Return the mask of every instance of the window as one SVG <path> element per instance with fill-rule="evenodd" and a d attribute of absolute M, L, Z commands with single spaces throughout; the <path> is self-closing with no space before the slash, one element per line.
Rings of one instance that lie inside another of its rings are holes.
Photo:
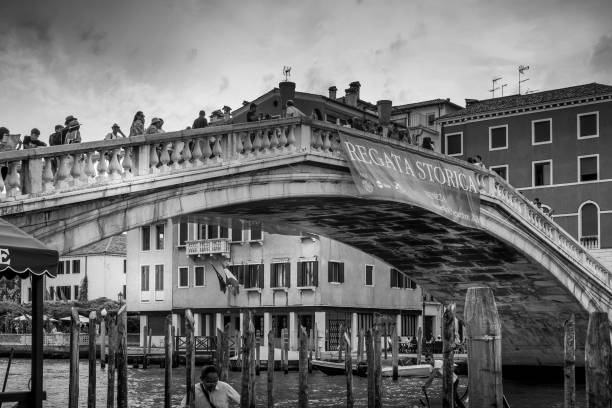
<path fill-rule="evenodd" d="M 79 274 L 80 272 L 80 260 L 73 260 L 72 263 L 72 273 L 75 274 Z"/>
<path fill-rule="evenodd" d="M 365 285 L 368 286 L 374 286 L 374 281 L 373 277 L 374 269 L 373 265 L 366 265 L 365 268 Z"/>
<path fill-rule="evenodd" d="M 227 267 L 237 279 L 240 285 L 244 285 L 244 278 L 245 274 L 244 271 L 246 266 L 244 265 L 228 265 Z"/>
<path fill-rule="evenodd" d="M 244 285 L 245 288 L 264 288 L 264 264 L 248 264 L 246 270 Z"/>
<path fill-rule="evenodd" d="M 204 266 L 196 266 L 194 270 L 195 277 L 195 281 L 194 286 L 197 287 L 201 287 L 205 286 L 205 270 Z"/>
<path fill-rule="evenodd" d="M 125 258 L 123 261 L 123 273 L 126 274 L 127 270 L 127 261 Z"/>
<path fill-rule="evenodd" d="M 74 291 L 74 295 L 73 299 L 77 300 L 79 295 L 79 287 L 78 285 L 74 285 L 73 287 Z"/>
<path fill-rule="evenodd" d="M 179 267 L 178 270 L 178 287 L 181 288 L 185 288 L 189 286 L 189 268 L 187 267 Z"/>
<path fill-rule="evenodd" d="M 599 155 L 593 155 L 589 156 L 578 156 L 578 181 L 587 181 L 598 180 L 598 175 L 599 165 L 598 161 Z"/>
<path fill-rule="evenodd" d="M 283 287 L 287 288 L 290 287 L 290 268 L 291 264 L 288 262 L 279 262 L 270 264 L 270 286 L 274 288 L 275 287 Z"/>
<path fill-rule="evenodd" d="M 64 273 L 66 274 L 70 274 L 71 272 L 71 262 L 68 260 L 64 262 Z"/>
<path fill-rule="evenodd" d="M 508 149 L 508 125 L 502 125 L 504 126 L 489 127 L 489 150 L 493 151 L 494 150 Z"/>
<path fill-rule="evenodd" d="M 32 288 L 30 287 L 28 287 L 28 300 L 26 301 L 31 302 L 32 300 Z"/>
<path fill-rule="evenodd" d="M 543 186 L 552 184 L 552 160 L 545 160 L 547 161 L 532 162 L 532 168 L 533 172 L 532 177 L 532 182 L 533 186 Z"/>
<path fill-rule="evenodd" d="M 262 230 L 261 225 L 251 225 L 250 230 L 250 241 L 261 241 L 263 238 L 263 234 Z"/>
<path fill-rule="evenodd" d="M 219 238 L 219 227 L 216 225 L 208 225 L 207 228 L 207 233 L 206 238 L 209 239 L 215 239 Z"/>
<path fill-rule="evenodd" d="M 188 239 L 188 223 L 179 223 L 178 226 L 178 246 L 185 246 Z"/>
<path fill-rule="evenodd" d="M 598 137 L 599 126 L 598 119 L 598 112 L 591 112 L 577 115 L 577 125 L 578 139 Z"/>
<path fill-rule="evenodd" d="M 144 251 L 149 251 L 150 249 L 150 226 L 146 226 L 141 228 L 141 250 Z"/>
<path fill-rule="evenodd" d="M 242 242 L 243 240 L 243 233 L 241 224 L 238 222 L 232 224 L 231 239 L 232 242 Z"/>
<path fill-rule="evenodd" d="M 297 263 L 297 287 L 318 286 L 318 261 L 315 260 L 311 261 L 302 261 Z"/>
<path fill-rule="evenodd" d="M 397 270 L 392 268 L 390 271 L 390 287 L 393 288 L 412 289 L 416 289 L 417 286 L 415 282 L 411 280 L 404 274 Z"/>
<path fill-rule="evenodd" d="M 580 242 L 586 249 L 600 249 L 599 238 L 599 209 L 596 203 L 590 202 L 586 202 L 580 207 L 579 214 L 579 228 Z"/>
<path fill-rule="evenodd" d="M 508 181 L 508 165 L 501 165 L 499 166 L 491 166 L 490 169 L 491 170 L 495 172 L 502 178 L 507 181 Z"/>
<path fill-rule="evenodd" d="M 56 289 L 52 286 L 50 286 L 48 290 L 48 294 L 49 300 L 54 300 L 55 290 Z"/>
<path fill-rule="evenodd" d="M 158 291 L 163 291 L 164 289 L 164 265 L 155 265 L 155 290 Z"/>
<path fill-rule="evenodd" d="M 446 134 L 445 137 L 446 154 L 450 156 L 459 156 L 463 154 L 463 132 L 455 133 Z"/>
<path fill-rule="evenodd" d="M 141 267 L 141 292 L 145 292 L 149 291 L 149 267 L 148 265 L 144 265 L 142 266 Z"/>
<path fill-rule="evenodd" d="M 156 225 L 156 249 L 159 250 L 163 250 L 164 248 L 165 234 L 165 225 L 161 224 L 160 225 Z"/>
<path fill-rule="evenodd" d="M 71 288 L 68 284 L 68 286 L 58 286 L 57 289 L 58 299 L 63 300 L 71 300 Z"/>
<path fill-rule="evenodd" d="M 127 291 L 126 289 L 126 285 L 123 285 L 122 290 L 123 300 L 125 301 L 127 299 L 126 295 Z"/>
<path fill-rule="evenodd" d="M 428 126 L 433 126 L 435 123 L 435 118 L 436 120 L 435 113 L 429 113 L 428 112 L 427 117 Z"/>
<path fill-rule="evenodd" d="M 57 274 L 64 274 L 64 263 L 63 261 L 59 261 L 58 265 L 58 269 Z"/>
<path fill-rule="evenodd" d="M 340 262 L 330 261 L 328 263 L 328 283 L 344 283 L 344 263 Z"/>
<path fill-rule="evenodd" d="M 532 121 L 532 145 L 535 145 L 552 143 L 552 119 L 543 119 L 541 120 L 536 120 Z"/>

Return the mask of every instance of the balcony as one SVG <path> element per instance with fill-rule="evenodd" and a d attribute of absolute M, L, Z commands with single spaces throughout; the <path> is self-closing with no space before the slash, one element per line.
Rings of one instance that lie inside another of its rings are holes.
<path fill-rule="evenodd" d="M 230 258 L 230 247 L 231 247 L 229 238 L 219 238 L 217 239 L 208 239 L 188 241 L 186 243 L 186 252 L 188 256 L 216 255 L 219 254 L 227 258 Z"/>
<path fill-rule="evenodd" d="M 596 249 L 600 249 L 599 238 L 598 236 L 583 236 L 581 237 L 580 238 L 580 242 L 582 246 L 588 250 Z"/>

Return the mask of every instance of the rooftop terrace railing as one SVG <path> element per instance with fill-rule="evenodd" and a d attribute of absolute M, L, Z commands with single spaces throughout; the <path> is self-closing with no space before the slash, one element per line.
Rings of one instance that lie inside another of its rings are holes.
<path fill-rule="evenodd" d="M 307 118 L 287 118 L 260 122 L 225 125 L 119 139 L 5 152 L 0 152 L 0 166 L 7 166 L 8 173 L 4 182 L 0 177 L 0 216 L 23 211 L 17 204 L 33 200 L 83 192 L 165 176 L 178 175 L 197 170 L 246 163 L 298 154 L 309 154 L 338 160 L 340 166 L 344 160 L 338 133 L 343 133 L 349 137 L 373 140 L 476 171 L 482 200 L 498 202 L 511 215 L 537 234 L 550 245 L 558 249 L 567 257 L 587 271 L 589 275 L 608 288 L 612 287 L 610 272 L 604 267 L 575 239 L 495 173 L 460 160 L 378 135 Z"/>

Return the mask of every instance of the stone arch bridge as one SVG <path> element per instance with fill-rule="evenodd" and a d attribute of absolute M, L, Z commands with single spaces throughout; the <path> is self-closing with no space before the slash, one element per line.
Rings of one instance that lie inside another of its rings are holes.
<path fill-rule="evenodd" d="M 219 126 L 122 139 L 0 153 L 0 162 L 8 167 L 8 174 L 0 188 L 0 215 L 63 253 L 130 229 L 173 217 L 186 219 L 207 216 L 261 220 L 267 224 L 289 225 L 336 239 L 378 257 L 408 275 L 441 302 L 457 302 L 460 314 L 468 286 L 488 286 L 493 289 L 502 321 L 504 364 L 560 365 L 563 357 L 563 321 L 573 312 L 576 316 L 579 347 L 583 344 L 589 310 L 609 311 L 612 304 L 612 274 L 591 256 L 580 244 L 494 173 L 445 156 L 373 134 L 308 119 L 294 118 L 253 123 Z M 475 174 L 474 196 L 480 211 L 476 214 L 478 229 L 451 220 L 432 207 L 400 199 L 365 196 L 355 184 L 341 140 L 369 144 L 424 160 L 431 160 Z"/>

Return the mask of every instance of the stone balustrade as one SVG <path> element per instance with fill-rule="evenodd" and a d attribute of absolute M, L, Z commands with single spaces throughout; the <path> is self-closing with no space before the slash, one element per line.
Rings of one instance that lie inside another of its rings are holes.
<path fill-rule="evenodd" d="M 596 279 L 611 288 L 611 273 L 596 260 L 570 235 L 496 174 L 463 161 L 388 138 L 307 118 L 289 118 L 251 123 L 234 124 L 118 139 L 6 152 L 0 152 L 0 166 L 8 168 L 5 180 L 0 179 L 0 206 L 11 202 L 83 191 L 111 184 L 131 183 L 135 180 L 158 177 L 220 166 L 300 154 L 312 154 L 342 160 L 343 156 L 339 136 L 340 132 L 352 138 L 362 138 L 384 143 L 475 171 L 482 196 L 502 203 L 511 215 L 527 224 L 552 246 L 556 247 L 572 260 L 583 267 Z"/>

